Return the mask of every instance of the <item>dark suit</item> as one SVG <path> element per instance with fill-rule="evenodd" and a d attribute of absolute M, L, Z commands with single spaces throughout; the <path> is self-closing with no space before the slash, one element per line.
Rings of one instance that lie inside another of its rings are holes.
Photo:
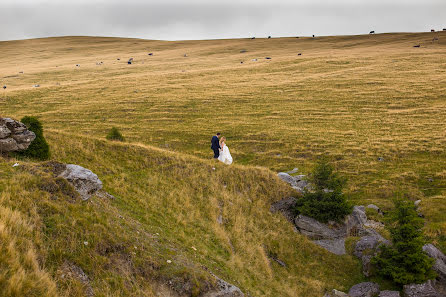
<path fill-rule="evenodd" d="M 211 148 L 214 152 L 214 158 L 218 158 L 219 156 L 219 150 L 221 147 L 220 148 L 219 138 L 217 136 L 213 136 L 211 142 Z"/>

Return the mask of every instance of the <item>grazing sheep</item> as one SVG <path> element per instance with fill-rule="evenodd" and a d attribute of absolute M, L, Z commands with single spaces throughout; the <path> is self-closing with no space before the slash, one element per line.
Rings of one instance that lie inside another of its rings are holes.
<path fill-rule="evenodd" d="M 433 29 L 431 29 L 431 32 L 435 32 L 435 30 Z"/>
<path fill-rule="evenodd" d="M 153 56 L 153 53 L 148 53 L 149 56 Z"/>
<path fill-rule="evenodd" d="M 259 59 L 253 59 L 251 61 L 255 62 Z"/>
<path fill-rule="evenodd" d="M 264 58 L 270 60 L 272 58 L 270 57 L 266 57 Z"/>
<path fill-rule="evenodd" d="M 446 31 L 446 28 L 443 28 L 443 31 Z"/>
<path fill-rule="evenodd" d="M 188 57 L 188 55 L 186 54 L 184 54 L 184 57 Z"/>
<path fill-rule="evenodd" d="M 316 35 L 312 35 L 313 39 L 315 36 Z"/>
<path fill-rule="evenodd" d="M 5 85 L 4 84 L 3 89 L 6 89 L 8 87 Z"/>
<path fill-rule="evenodd" d="M 268 39 L 271 39 L 271 36 L 268 36 Z"/>
<path fill-rule="evenodd" d="M 253 39 L 255 39 L 255 37 L 250 38 Z"/>
<path fill-rule="evenodd" d="M 80 67 L 80 64 L 76 64 L 76 67 Z"/>
<path fill-rule="evenodd" d="M 35 85 L 32 86 L 36 88 L 40 87 L 40 85 L 39 84 L 35 84 Z"/>
<path fill-rule="evenodd" d="M 133 60 L 133 58 L 131 58 L 128 60 L 128 64 L 132 64 Z"/>
<path fill-rule="evenodd" d="M 239 53 L 244 53 L 248 51 L 244 49 L 243 49 L 239 51 L 241 52 Z"/>
<path fill-rule="evenodd" d="M 302 54 L 303 53 L 298 53 L 298 56 L 301 56 Z"/>
<path fill-rule="evenodd" d="M 420 44 L 416 45 L 415 45 L 412 47 L 419 48 L 420 46 Z"/>
<path fill-rule="evenodd" d="M 369 34 L 375 34 L 375 31 L 370 31 Z"/>

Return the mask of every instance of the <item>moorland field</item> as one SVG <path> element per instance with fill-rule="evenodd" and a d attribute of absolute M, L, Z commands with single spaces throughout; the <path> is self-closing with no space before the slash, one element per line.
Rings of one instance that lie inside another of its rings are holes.
<path fill-rule="evenodd" d="M 92 37 L 64 37 L 0 42 L 0 84 L 8 87 L 0 92 L 0 116 L 19 119 L 27 115 L 37 116 L 42 122 L 55 160 L 83 165 L 98 174 L 107 190 L 118 198 L 113 201 L 94 200 L 76 204 L 53 199 L 38 186 L 48 178 L 36 162 L 26 160 L 24 167 L 41 173 L 38 178 L 28 170 L 10 168 L 15 159 L 0 159 L 0 214 L 0 235 L 22 248 L 0 243 L 0 258 L 16 269 L 13 278 L 0 278 L 18 296 L 30 288 L 49 295 L 81 295 L 83 284 L 62 281 L 57 271 L 67 258 L 81 266 L 92 277 L 92 288 L 104 295 L 151 295 L 169 275 L 177 275 L 201 285 L 202 264 L 254 296 L 322 296 L 325 290 L 333 288 L 346 289 L 360 279 L 360 263 L 351 256 L 334 256 L 292 231 L 292 227 L 278 214 L 269 214 L 269 204 L 293 193 L 273 173 L 299 167 L 299 173 L 308 174 L 319 156 L 329 156 L 339 173 L 348 178 L 346 193 L 353 204 L 375 203 L 386 211 L 392 207 L 392 198 L 402 195 L 414 201 L 420 199 L 427 239 L 446 250 L 446 32 L 323 37 L 186 41 L 156 41 L 137 39 Z M 235 163 L 231 168 L 216 164 L 211 160 L 210 137 L 218 131 L 225 135 Z M 104 140 L 111 127 L 117 127 L 126 138 L 126 143 L 118 144 Z M 271 253 L 288 260 L 286 269 L 268 261 Z M 134 256 L 131 268 L 122 264 L 122 254 Z M 103 244 L 113 246 L 112 256 L 101 253 Z M 130 249 L 139 244 L 144 246 L 151 254 Z M 221 212 L 227 221 L 223 226 L 215 222 Z M 111 213 L 128 218 L 120 224 Z M 169 266 L 164 261 L 169 258 L 179 259 Z M 84 237 L 95 244 L 83 245 Z M 141 272 L 147 266 L 158 268 Z"/>

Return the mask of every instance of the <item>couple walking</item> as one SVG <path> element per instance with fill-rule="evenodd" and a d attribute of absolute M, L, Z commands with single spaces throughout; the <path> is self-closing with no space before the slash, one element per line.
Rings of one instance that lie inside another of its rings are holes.
<path fill-rule="evenodd" d="M 229 151 L 229 149 L 225 143 L 226 139 L 225 137 L 221 137 L 221 133 L 217 133 L 216 135 L 212 137 L 211 144 L 211 148 L 214 152 L 214 159 L 217 159 L 222 162 L 228 165 L 232 164 L 233 159 Z"/>

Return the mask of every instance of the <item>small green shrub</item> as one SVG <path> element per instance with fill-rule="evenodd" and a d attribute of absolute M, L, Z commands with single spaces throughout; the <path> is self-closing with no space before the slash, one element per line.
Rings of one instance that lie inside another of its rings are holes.
<path fill-rule="evenodd" d="M 29 130 L 35 133 L 36 137 L 35 139 L 26 150 L 18 153 L 19 155 L 39 160 L 46 160 L 50 158 L 50 149 L 48 144 L 46 140 L 43 135 L 43 127 L 39 120 L 35 117 L 26 116 L 20 120 L 21 122 L 26 125 Z"/>
<path fill-rule="evenodd" d="M 125 140 L 123 136 L 119 130 L 115 127 L 112 127 L 110 131 L 109 132 L 106 137 L 108 140 L 112 140 L 123 141 Z"/>
<path fill-rule="evenodd" d="M 316 165 L 310 180 L 315 190 L 305 192 L 302 198 L 297 200 L 295 207 L 296 213 L 311 217 L 319 221 L 326 223 L 329 221 L 335 221 L 340 222 L 350 213 L 352 209 L 351 205 L 347 202 L 342 190 L 346 182 L 346 180 L 340 177 L 334 171 L 333 167 L 324 159 L 321 159 Z"/>
<path fill-rule="evenodd" d="M 393 244 L 392 246 L 382 246 L 379 254 L 372 259 L 371 263 L 376 267 L 377 274 L 390 280 L 399 285 L 403 285 L 413 283 L 422 283 L 430 279 L 435 278 L 435 272 L 432 270 L 433 260 L 424 253 L 422 249 L 424 242 L 422 231 L 423 223 L 422 219 L 418 217 L 414 204 L 410 201 L 399 200 L 395 202 L 395 209 L 391 216 L 392 225 L 390 228 L 391 237 Z"/>

